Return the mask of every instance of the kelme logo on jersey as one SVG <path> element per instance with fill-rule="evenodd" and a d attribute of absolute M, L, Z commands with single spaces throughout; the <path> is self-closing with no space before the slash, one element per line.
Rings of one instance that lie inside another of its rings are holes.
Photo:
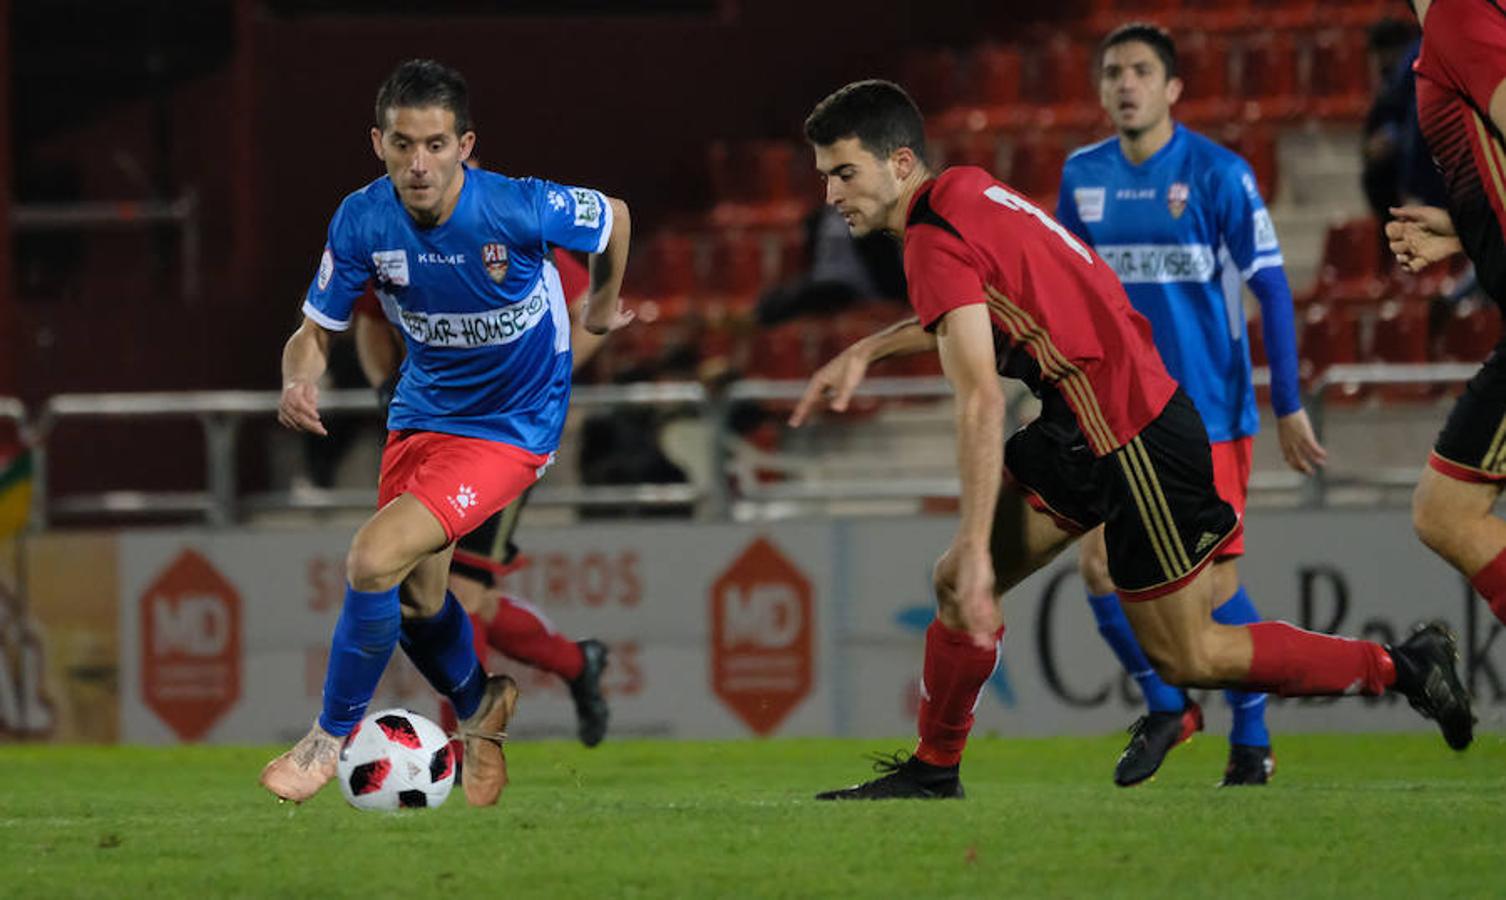
<path fill-rule="evenodd" d="M 1173 182 L 1167 190 L 1167 203 L 1168 209 L 1173 218 L 1179 218 L 1185 211 L 1190 194 L 1189 186 L 1185 183 L 1179 182 Z"/>
<path fill-rule="evenodd" d="M 505 279 L 509 264 L 507 247 L 500 243 L 489 243 L 482 246 L 484 263 L 489 277 L 496 283 L 500 284 Z"/>

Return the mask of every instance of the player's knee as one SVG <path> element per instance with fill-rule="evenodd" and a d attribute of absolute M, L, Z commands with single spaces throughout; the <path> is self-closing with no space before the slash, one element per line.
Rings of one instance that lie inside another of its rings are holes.
<path fill-rule="evenodd" d="M 351 586 L 360 591 L 379 591 L 386 590 L 396 585 L 398 580 L 394 576 L 392 562 L 378 543 L 358 533 L 352 543 L 346 558 L 346 574 Z"/>
<path fill-rule="evenodd" d="M 1415 533 L 1424 544 L 1434 551 L 1442 552 L 1447 546 L 1458 518 L 1440 502 L 1435 492 L 1429 490 L 1425 484 L 1420 484 L 1414 492 L 1412 502 L 1412 521 Z"/>

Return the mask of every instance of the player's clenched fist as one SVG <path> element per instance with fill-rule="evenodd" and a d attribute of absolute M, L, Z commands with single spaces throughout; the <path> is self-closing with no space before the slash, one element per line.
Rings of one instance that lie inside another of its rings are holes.
<path fill-rule="evenodd" d="M 278 412 L 278 421 L 285 427 L 295 430 L 309 432 L 327 437 L 327 432 L 321 421 L 318 411 L 318 389 L 316 384 L 301 382 L 293 382 L 285 385 L 280 398 Z"/>

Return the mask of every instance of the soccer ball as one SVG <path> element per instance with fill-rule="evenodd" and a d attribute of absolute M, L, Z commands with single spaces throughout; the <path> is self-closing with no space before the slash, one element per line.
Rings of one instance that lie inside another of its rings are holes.
<path fill-rule="evenodd" d="M 444 803 L 454 784 L 456 765 L 446 734 L 430 720 L 405 709 L 389 709 L 368 714 L 344 741 L 338 761 L 338 778 L 344 798 L 357 809 L 380 810 L 437 807 Z"/>

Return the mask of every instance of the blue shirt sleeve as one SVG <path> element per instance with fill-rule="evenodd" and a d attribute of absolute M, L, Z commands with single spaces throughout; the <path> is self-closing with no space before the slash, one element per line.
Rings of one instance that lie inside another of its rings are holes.
<path fill-rule="evenodd" d="M 1283 264 L 1282 254 L 1271 217 L 1259 193 L 1253 172 L 1243 159 L 1236 157 L 1215 170 L 1213 186 L 1219 234 L 1239 269 L 1243 280 L 1248 281 L 1260 269 Z"/>
<path fill-rule="evenodd" d="M 1215 195 L 1220 237 L 1261 306 L 1263 335 L 1272 379 L 1272 407 L 1278 418 L 1297 411 L 1301 405 L 1292 298 L 1274 225 L 1258 190 L 1253 172 L 1243 159 L 1236 157 L 1219 168 L 1216 174 Z"/>
<path fill-rule="evenodd" d="M 333 331 L 345 331 L 349 326 L 353 308 L 373 274 L 370 262 L 360 250 L 354 215 L 349 211 L 353 199 L 347 198 L 336 212 L 329 226 L 327 240 L 317 272 L 307 291 L 303 308 L 304 314 L 324 328 Z M 408 276 L 405 257 L 401 260 L 392 259 L 392 271 L 383 273 L 396 284 L 406 285 Z M 397 271 L 397 262 L 401 262 L 401 272 Z"/>
<path fill-rule="evenodd" d="M 542 238 L 545 243 L 561 248 L 595 254 L 605 251 L 613 227 L 613 216 L 610 204 L 601 192 L 587 188 L 565 186 L 541 180 L 536 183 L 536 198 Z"/>
<path fill-rule="evenodd" d="M 1280 418 L 1300 410 L 1301 403 L 1293 305 L 1292 297 L 1284 270 L 1280 265 L 1260 269 L 1247 282 L 1260 304 L 1264 343 L 1271 373 L 1271 399 L 1273 411 Z"/>

